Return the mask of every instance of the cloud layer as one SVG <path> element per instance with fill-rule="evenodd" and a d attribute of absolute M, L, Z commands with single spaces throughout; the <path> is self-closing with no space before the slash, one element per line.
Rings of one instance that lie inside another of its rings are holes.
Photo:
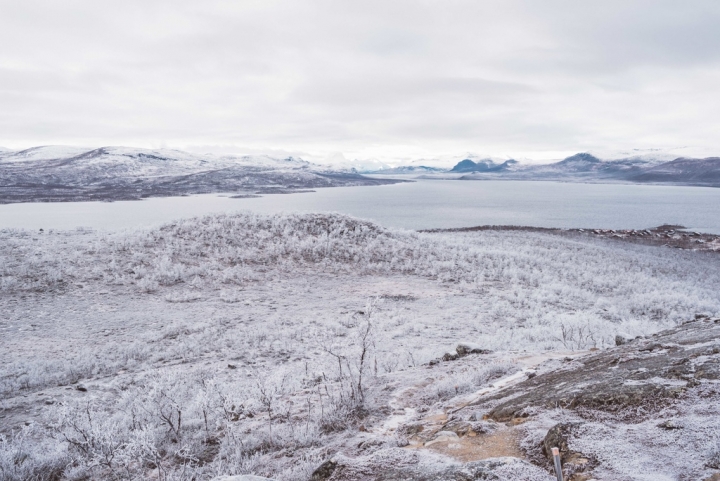
<path fill-rule="evenodd" d="M 612 149 L 688 147 L 696 151 L 720 151 L 720 91 L 720 3 L 713 1 L 482 1 L 245 1 L 241 2 L 137 1 L 27 1 L 2 3 L 0 31 L 0 145 L 16 148 L 47 143 L 191 147 L 302 152 L 317 158 L 343 152 L 346 158 L 375 158 L 392 161 L 470 151 L 513 156 L 547 156 L 549 152 Z"/>

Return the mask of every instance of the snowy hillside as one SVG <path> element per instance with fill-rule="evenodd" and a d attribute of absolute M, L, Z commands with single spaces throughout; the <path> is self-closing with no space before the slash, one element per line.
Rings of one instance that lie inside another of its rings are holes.
<path fill-rule="evenodd" d="M 0 203 L 42 201 L 98 200 L 128 200 L 154 196 L 164 196 L 219 192 L 235 193 L 240 195 L 324 187 L 355 185 L 375 185 L 398 182 L 388 179 L 372 179 L 353 173 L 333 172 L 293 157 L 281 159 L 261 155 L 249 156 L 222 156 L 200 155 L 166 149 L 154 150 L 119 147 L 106 147 L 90 150 L 72 147 L 47 146 L 12 152 L 0 152 Z"/>

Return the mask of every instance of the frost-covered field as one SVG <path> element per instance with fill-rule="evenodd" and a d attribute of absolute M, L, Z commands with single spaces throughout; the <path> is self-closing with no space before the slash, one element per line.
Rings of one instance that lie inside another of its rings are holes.
<path fill-rule="evenodd" d="M 631 336 L 650 334 L 702 313 L 720 315 L 720 258 L 714 254 L 628 244 L 584 237 L 512 231 L 432 234 L 390 230 L 341 215 L 214 216 L 181 221 L 155 230 L 121 233 L 0 231 L 0 427 L 0 479 L 208 479 L 221 474 L 255 473 L 285 480 L 307 479 L 317 466 L 340 451 L 347 456 L 369 456 L 382 449 L 403 446 L 407 442 L 386 424 L 388 417 L 408 413 L 394 404 L 403 390 L 413 389 L 413 410 L 433 410 L 454 397 L 471 393 L 521 369 L 518 357 L 549 351 L 578 351 L 611 346 L 618 332 Z M 471 341 L 497 353 L 476 364 L 464 360 L 429 368 L 425 366 L 461 341 Z M 523 466 L 525 479 L 548 479 L 544 469 Z"/>

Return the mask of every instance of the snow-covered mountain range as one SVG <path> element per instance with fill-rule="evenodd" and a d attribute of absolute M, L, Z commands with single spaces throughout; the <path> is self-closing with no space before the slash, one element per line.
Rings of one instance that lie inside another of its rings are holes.
<path fill-rule="evenodd" d="M 720 157 L 696 158 L 670 158 L 666 155 L 635 155 L 621 158 L 603 159 L 589 153 L 578 153 L 560 161 L 548 164 L 525 164 L 513 159 L 502 161 L 496 159 L 488 158 L 474 160 L 469 158 L 463 159 L 450 169 L 407 167 L 397 167 L 393 169 L 370 172 L 374 174 L 416 174 L 440 176 L 464 180 L 483 179 L 544 180 L 583 181 L 614 181 L 648 183 L 664 183 L 709 186 L 720 186 Z"/>
<path fill-rule="evenodd" d="M 243 156 L 223 156 L 201 155 L 168 149 L 155 150 L 121 147 L 107 147 L 92 149 L 58 146 L 42 146 L 19 151 L 0 151 L 0 203 L 39 201 L 116 200 L 128 200 L 148 197 L 220 192 L 250 195 L 272 192 L 291 192 L 301 189 L 356 185 L 373 185 L 400 182 L 392 179 L 372 179 L 356 173 L 335 171 L 295 158 L 275 158 L 263 155 Z"/>
<path fill-rule="evenodd" d="M 663 154 L 628 155 L 622 158 L 602 159 L 590 153 L 579 153 L 550 164 L 533 164 L 510 159 L 468 156 L 449 169 L 415 162 L 405 166 L 393 167 L 383 164 L 379 169 L 376 163 L 327 166 L 315 164 L 293 157 L 280 158 L 267 155 L 247 155 L 243 156 L 196 154 L 170 149 L 148 149 L 121 147 L 105 147 L 93 149 L 59 146 L 43 146 L 17 151 L 0 149 L 0 203 L 43 201 L 130 200 L 156 196 L 167 196 L 209 193 L 232 193 L 242 197 L 266 193 L 291 193 L 299 190 L 326 187 L 389 184 L 413 178 L 442 178 L 464 180 L 498 179 L 517 180 L 558 180 L 567 181 L 661 183 L 708 186 L 720 186 L 720 158 L 673 158 Z"/>

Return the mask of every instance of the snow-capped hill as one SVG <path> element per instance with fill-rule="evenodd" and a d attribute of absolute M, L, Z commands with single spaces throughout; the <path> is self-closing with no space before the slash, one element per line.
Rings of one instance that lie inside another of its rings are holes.
<path fill-rule="evenodd" d="M 413 165 L 408 166 L 402 166 L 384 169 L 382 170 L 367 172 L 365 173 L 372 174 L 382 174 L 386 175 L 399 174 L 418 174 L 439 173 L 446 172 L 447 169 L 428 166 L 420 165 L 417 166 Z"/>
<path fill-rule="evenodd" d="M 229 156 L 200 155 L 169 149 L 145 149 L 122 147 L 104 147 L 93 149 L 58 147 L 40 147 L 0 154 L 0 181 L 4 187 L 0 195 L 0 203 L 15 202 L 69 200 L 107 200 L 134 199 L 151 196 L 164 196 L 218 192 L 234 193 L 245 195 L 269 192 L 288 192 L 297 189 L 350 185 L 370 185 L 398 182 L 390 179 L 380 180 L 372 179 L 353 173 L 344 173 L 328 170 L 293 157 L 277 158 L 265 155 Z"/>
<path fill-rule="evenodd" d="M 24 162 L 34 169 L 53 170 L 55 175 L 70 175 L 102 179 L 130 177 L 152 177 L 191 174 L 212 170 L 232 168 L 240 166 L 267 169 L 297 169 L 308 168 L 311 164 L 301 159 L 289 158 L 279 159 L 264 155 L 240 156 L 225 156 L 199 155 L 172 149 L 146 149 L 123 147 L 103 147 L 95 149 L 87 149 L 72 147 L 47 146 L 33 148 L 15 152 L 0 153 L 0 162 L 9 163 Z"/>
<path fill-rule="evenodd" d="M 88 148 L 65 146 L 59 146 L 52 145 L 48 146 L 39 146 L 17 151 L 9 150 L 0 150 L 0 162 L 20 162 L 68 158 L 83 154 L 89 150 Z"/>
<path fill-rule="evenodd" d="M 215 158 L 211 156 L 206 157 L 214 159 L 219 163 L 223 163 L 229 166 L 234 165 L 254 166 L 259 167 L 259 166 L 279 168 L 313 168 L 316 170 L 324 170 L 323 166 L 311 163 L 300 158 L 291 157 L 280 158 L 272 157 L 268 155 L 254 155 L 232 156 L 226 155 Z"/>
<path fill-rule="evenodd" d="M 621 160 L 637 162 L 644 162 L 648 164 L 659 164 L 677 159 L 683 157 L 687 158 L 692 157 L 701 157 L 704 155 L 690 155 L 686 148 L 670 149 L 664 149 L 654 148 L 652 149 L 639 149 L 617 150 L 595 150 L 587 152 L 594 156 L 605 161 L 612 161 Z"/>
<path fill-rule="evenodd" d="M 704 184 L 711 183 L 720 184 L 720 158 L 716 157 L 710 157 L 712 158 L 698 159 L 678 158 L 670 162 L 664 163 L 650 168 L 637 175 L 633 180 L 639 181 L 666 182 L 700 183 Z"/>
<path fill-rule="evenodd" d="M 322 162 L 322 166 L 336 171 L 358 173 L 362 173 L 379 172 L 393 168 L 392 166 L 377 159 L 356 159 L 350 160 L 345 158 L 341 153 L 337 153 L 330 156 Z"/>
<path fill-rule="evenodd" d="M 557 163 L 557 165 L 562 166 L 566 166 L 570 167 L 574 169 L 586 169 L 591 168 L 596 165 L 603 162 L 598 158 L 589 153 L 578 153 L 574 155 L 569 157 L 568 157 Z"/>
<path fill-rule="evenodd" d="M 100 165 L 119 164 L 154 166 L 158 168 L 201 169 L 206 168 L 210 164 L 214 167 L 222 166 L 243 165 L 274 167 L 291 167 L 310 166 L 310 163 L 298 158 L 276 158 L 266 155 L 256 155 L 234 156 L 229 155 L 217 156 L 210 154 L 195 154 L 173 149 L 148 149 L 113 146 L 108 146 L 92 149 L 79 147 L 57 146 L 41 146 L 17 151 L 0 149 L 0 162 L 22 162 L 52 160 L 78 164 L 83 163 L 87 165 L 94 164 Z"/>

